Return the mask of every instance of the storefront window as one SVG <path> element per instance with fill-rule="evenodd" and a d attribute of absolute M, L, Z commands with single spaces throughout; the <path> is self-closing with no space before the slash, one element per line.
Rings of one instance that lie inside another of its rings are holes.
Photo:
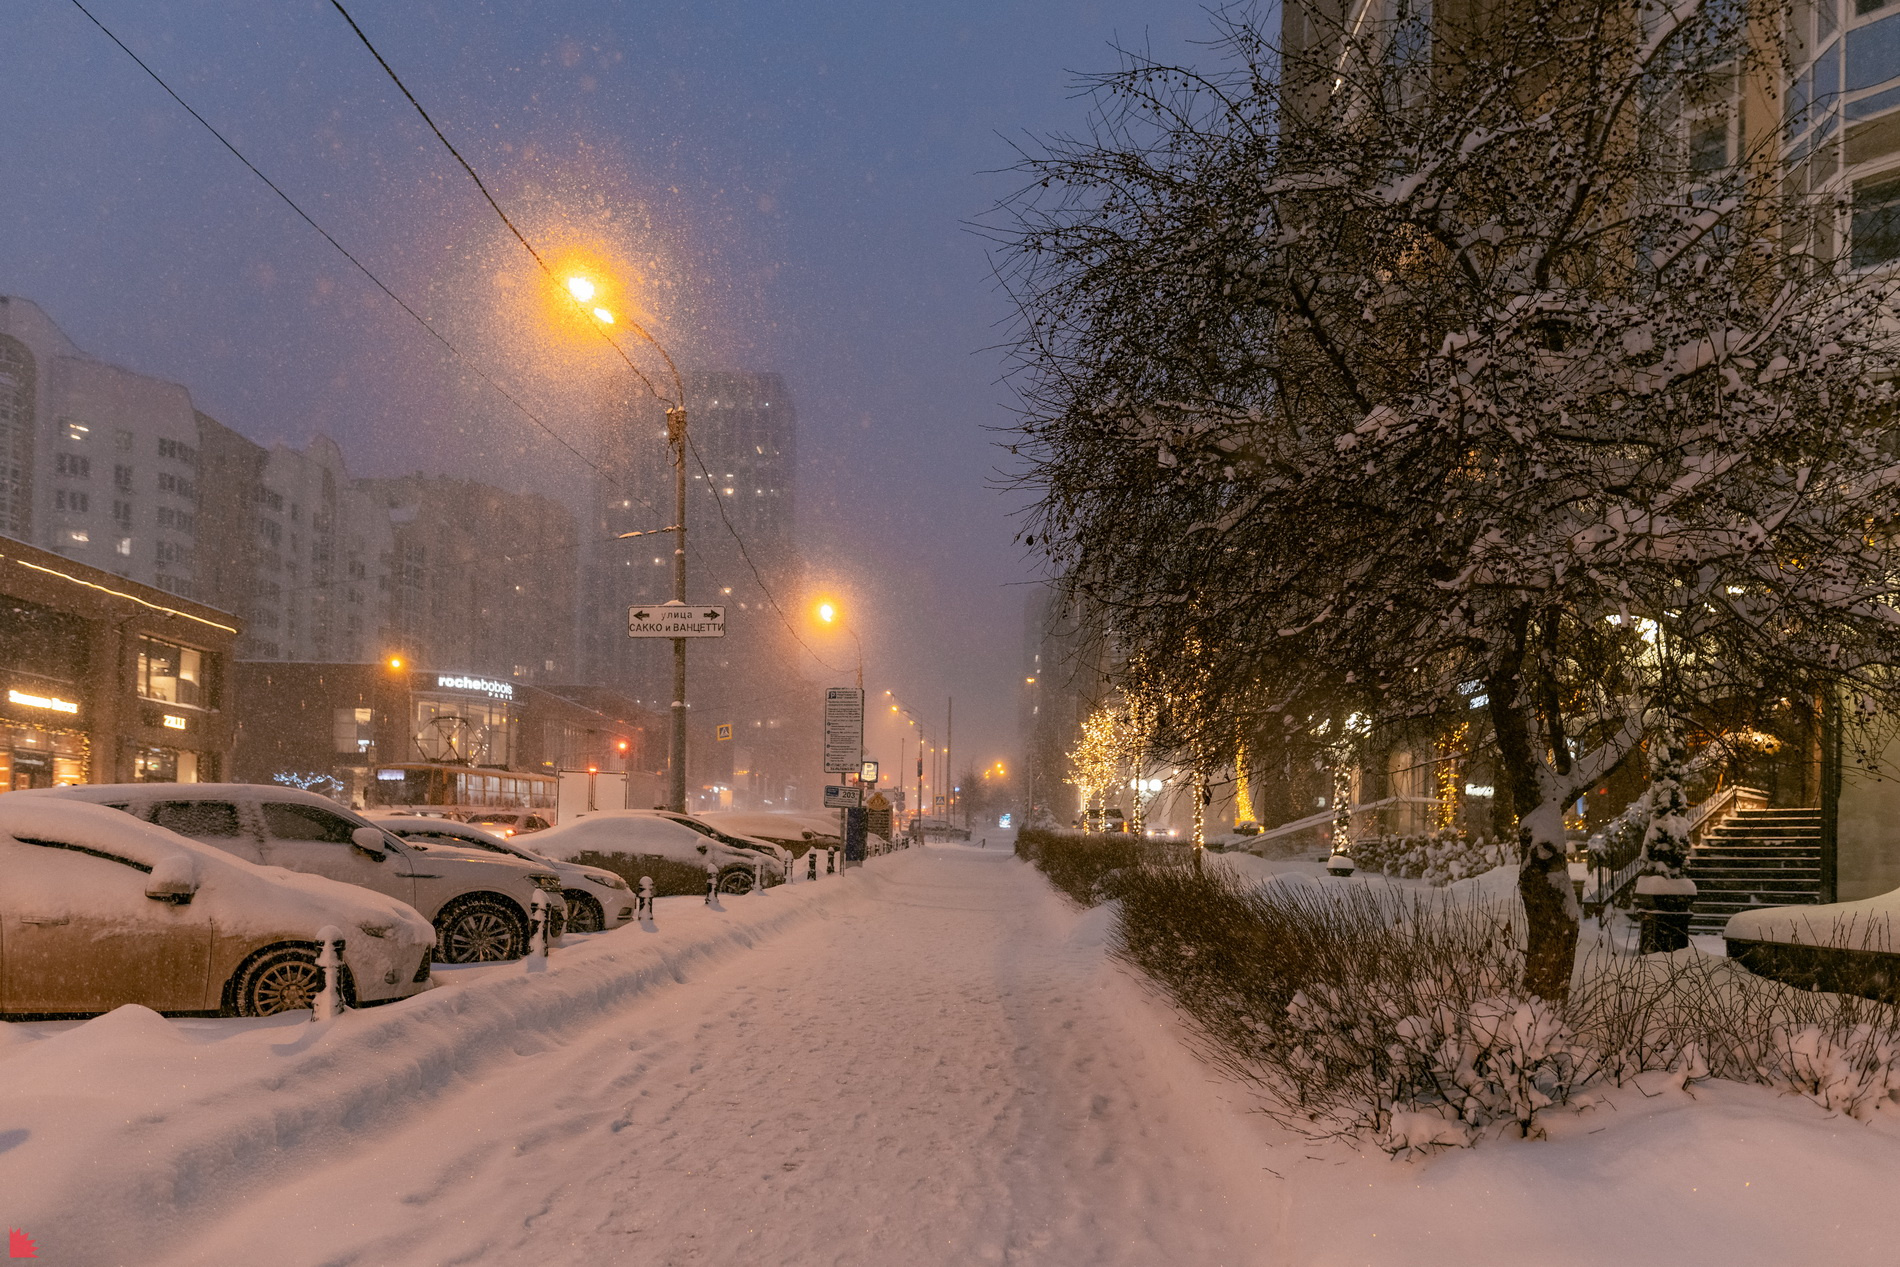
<path fill-rule="evenodd" d="M 333 726 L 334 751 L 340 755 L 360 755 L 366 753 L 372 748 L 374 740 L 372 721 L 372 710 L 368 708 L 340 708 L 335 710 Z"/>
<path fill-rule="evenodd" d="M 194 707 L 214 708 L 217 702 L 209 697 L 207 668 L 212 657 L 198 650 L 142 636 L 139 641 L 138 672 L 138 692 L 145 699 Z"/>
<path fill-rule="evenodd" d="M 31 728 L 0 729 L 0 791 L 81 784 L 88 781 L 87 745 L 84 736 L 78 733 L 49 731 Z"/>
<path fill-rule="evenodd" d="M 449 698 L 418 696 L 413 703 L 412 730 L 416 758 L 424 761 L 484 766 L 506 766 L 512 761 L 516 720 L 511 703 L 477 698 Z"/>
<path fill-rule="evenodd" d="M 134 780 L 140 782 L 170 782 L 189 783 L 199 781 L 198 756 L 196 752 L 160 747 L 146 747 L 135 750 Z"/>

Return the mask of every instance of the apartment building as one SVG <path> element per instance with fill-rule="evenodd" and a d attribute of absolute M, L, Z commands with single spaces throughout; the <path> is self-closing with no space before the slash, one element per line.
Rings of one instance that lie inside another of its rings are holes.
<path fill-rule="evenodd" d="M 183 597 L 197 594 L 198 416 L 184 387 L 86 357 L 37 306 L 17 297 L 0 296 L 0 511 L 0 532 L 86 564 Z"/>
<path fill-rule="evenodd" d="M 420 475 L 356 481 L 363 515 L 387 524 L 387 625 L 383 648 L 418 664 L 443 665 L 520 682 L 571 681 L 575 675 L 574 640 L 578 577 L 578 530 L 573 512 L 560 503 L 538 495 L 513 493 L 475 481 Z M 344 539 L 345 553 L 356 544 Z"/>

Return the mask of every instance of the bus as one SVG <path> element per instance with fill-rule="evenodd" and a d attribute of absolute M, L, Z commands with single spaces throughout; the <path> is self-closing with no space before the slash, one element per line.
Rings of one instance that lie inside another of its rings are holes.
<path fill-rule="evenodd" d="M 369 808 L 406 809 L 457 817 L 486 810 L 507 809 L 553 809 L 556 803 L 556 780 L 555 776 L 440 763 L 400 763 L 376 766 L 367 798 Z"/>

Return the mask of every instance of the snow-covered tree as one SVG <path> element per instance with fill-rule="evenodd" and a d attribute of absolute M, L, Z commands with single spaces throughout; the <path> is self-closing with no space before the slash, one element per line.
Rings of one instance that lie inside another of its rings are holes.
<path fill-rule="evenodd" d="M 1041 496 L 1028 534 L 1121 645 L 1139 653 L 1142 692 L 1194 701 L 1164 728 L 1176 743 L 1198 728 L 1213 748 L 1241 725 L 1309 732 L 1346 703 L 1376 722 L 1486 716 L 1499 765 L 1494 831 L 1522 842 L 1528 990 L 1555 999 L 1567 991 L 1578 925 L 1566 872 L 1563 809 L 1635 749 L 1654 717 L 1694 717 L 1699 701 L 1769 695 L 1890 697 L 1899 634 L 1888 532 L 1900 512 L 1885 366 L 1894 363 L 1890 291 L 1794 244 L 1771 159 L 1710 168 L 1681 142 L 1686 105 L 1728 93 L 1751 48 L 1745 11 L 1691 0 L 1669 12 L 1606 0 L 1483 8 L 1483 25 L 1362 5 L 1331 26 L 1321 10 L 1288 10 L 1287 40 L 1233 18 L 1221 30 L 1228 61 L 1210 73 L 1134 60 L 1097 82 L 1093 131 L 1027 156 L 1028 188 L 1011 206 L 1002 269 L 1021 306 L 1022 476 Z"/>
<path fill-rule="evenodd" d="M 1685 775 L 1681 743 L 1671 727 L 1664 726 L 1650 738 L 1649 767 L 1650 780 L 1646 805 L 1648 820 L 1643 843 L 1643 874 L 1673 880 L 1683 879 L 1690 849 L 1687 816 L 1690 807 L 1682 784 Z"/>

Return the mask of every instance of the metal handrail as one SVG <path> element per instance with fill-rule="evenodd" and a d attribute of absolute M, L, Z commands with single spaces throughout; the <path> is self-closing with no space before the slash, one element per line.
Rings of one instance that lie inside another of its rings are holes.
<path fill-rule="evenodd" d="M 1268 829 L 1249 838 L 1250 842 L 1265 842 L 1332 822 L 1334 812 L 1329 809 L 1324 811 Z M 1348 811 L 1353 815 L 1375 811 L 1392 805 L 1409 804 L 1440 806 L 1446 803 L 1438 798 L 1396 795 L 1373 802 L 1354 805 Z"/>
<path fill-rule="evenodd" d="M 1685 833 L 1693 847 L 1698 844 L 1702 833 L 1719 825 L 1735 812 L 1736 802 L 1746 796 L 1765 800 L 1765 794 L 1756 789 L 1734 784 L 1712 795 L 1689 811 Z M 1602 877 L 1605 869 L 1598 868 L 1596 889 L 1590 899 L 1591 905 L 1605 906 L 1615 903 L 1639 877 L 1643 862 L 1643 852 L 1639 844 L 1632 857 L 1615 870 L 1606 882 Z M 1605 833 L 1618 822 L 1646 817 L 1647 794 L 1630 804 L 1614 821 L 1603 829 Z"/>

